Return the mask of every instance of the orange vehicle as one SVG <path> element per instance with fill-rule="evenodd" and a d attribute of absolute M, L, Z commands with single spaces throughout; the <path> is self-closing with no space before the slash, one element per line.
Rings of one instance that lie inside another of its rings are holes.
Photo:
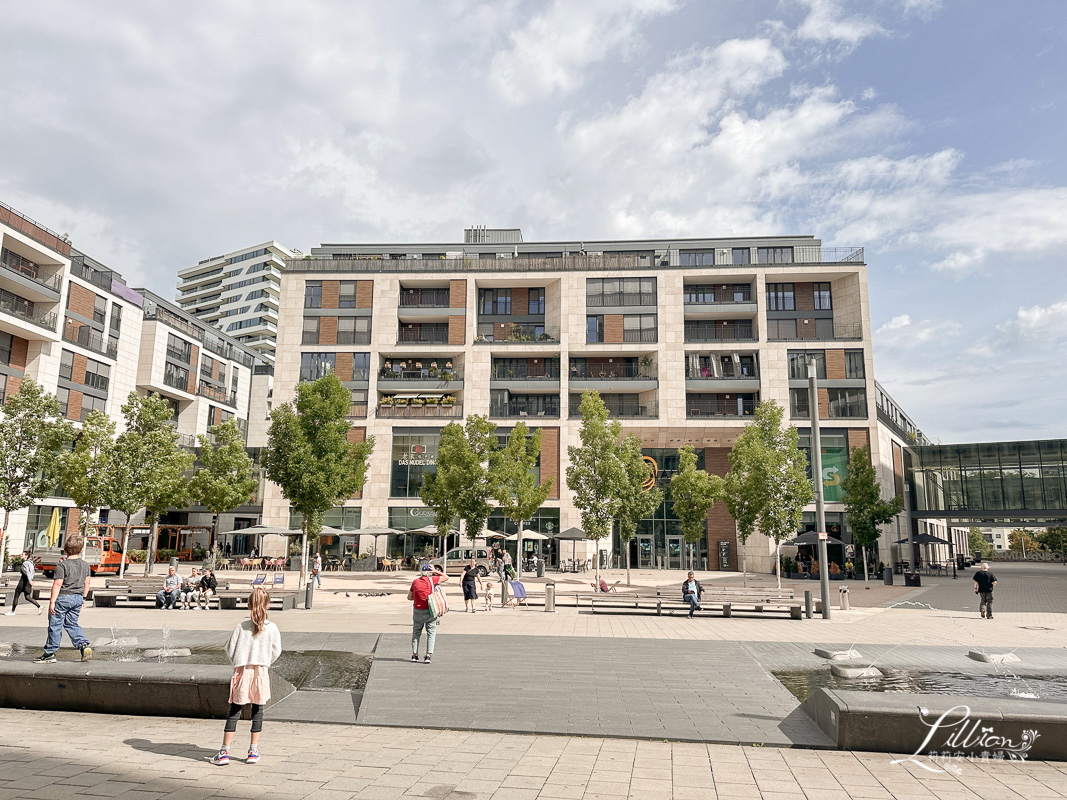
<path fill-rule="evenodd" d="M 89 565 L 92 574 L 118 573 L 123 559 L 122 543 L 121 539 L 113 536 L 110 526 L 97 526 L 99 535 L 91 535 L 86 538 L 83 558 Z M 56 565 L 66 557 L 61 547 L 36 547 L 31 555 L 38 567 L 48 579 L 53 577 Z"/>

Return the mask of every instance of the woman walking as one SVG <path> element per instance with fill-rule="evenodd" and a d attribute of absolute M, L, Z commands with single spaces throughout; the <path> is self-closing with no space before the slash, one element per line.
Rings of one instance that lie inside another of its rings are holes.
<path fill-rule="evenodd" d="M 470 612 L 476 612 L 476 602 L 478 598 L 477 588 L 482 585 L 482 580 L 476 567 L 476 561 L 472 559 L 470 565 L 465 566 L 461 583 L 465 605 L 465 609 Z"/>
<path fill-rule="evenodd" d="M 246 763 L 255 764 L 259 759 L 258 743 L 263 721 L 263 708 L 270 698 L 269 666 L 282 654 L 280 632 L 276 625 L 266 619 L 271 597 L 266 590 L 256 587 L 248 598 L 249 618 L 236 626 L 226 646 L 226 651 L 234 668 L 230 692 L 230 709 L 225 723 L 223 743 L 220 751 L 210 760 L 213 765 L 229 765 L 229 749 L 235 735 L 238 719 L 244 705 L 251 704 L 251 738 Z"/>
<path fill-rule="evenodd" d="M 35 574 L 35 565 L 28 551 L 22 553 L 23 561 L 19 581 L 12 602 L 11 609 L 5 615 L 14 615 L 21 595 L 24 596 L 27 601 L 37 607 L 37 615 L 43 614 L 43 608 L 33 597 L 33 581 Z"/>

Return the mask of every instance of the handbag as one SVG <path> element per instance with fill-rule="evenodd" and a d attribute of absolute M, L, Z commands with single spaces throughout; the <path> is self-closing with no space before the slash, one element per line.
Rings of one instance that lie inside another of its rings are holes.
<path fill-rule="evenodd" d="M 439 585 L 435 585 L 427 599 L 428 607 L 434 619 L 439 619 L 449 611 L 447 599 L 443 591 Z"/>

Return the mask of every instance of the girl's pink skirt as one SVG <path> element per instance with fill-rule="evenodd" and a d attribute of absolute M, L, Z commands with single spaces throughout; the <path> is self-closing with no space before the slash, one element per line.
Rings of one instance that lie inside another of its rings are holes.
<path fill-rule="evenodd" d="M 231 680 L 230 697 L 230 703 L 240 705 L 251 704 L 264 705 L 270 698 L 270 685 L 268 667 L 261 665 L 246 665 L 235 669 Z"/>

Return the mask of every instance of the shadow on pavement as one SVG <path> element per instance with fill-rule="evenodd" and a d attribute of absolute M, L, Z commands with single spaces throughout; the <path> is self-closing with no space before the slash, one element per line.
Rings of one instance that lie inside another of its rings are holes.
<path fill-rule="evenodd" d="M 178 756 L 195 761 L 203 761 L 210 758 L 218 751 L 214 748 L 205 748 L 199 745 L 187 743 L 163 742 L 154 742 L 143 739 L 134 738 L 123 740 L 125 744 L 135 749 L 160 755 Z"/>

